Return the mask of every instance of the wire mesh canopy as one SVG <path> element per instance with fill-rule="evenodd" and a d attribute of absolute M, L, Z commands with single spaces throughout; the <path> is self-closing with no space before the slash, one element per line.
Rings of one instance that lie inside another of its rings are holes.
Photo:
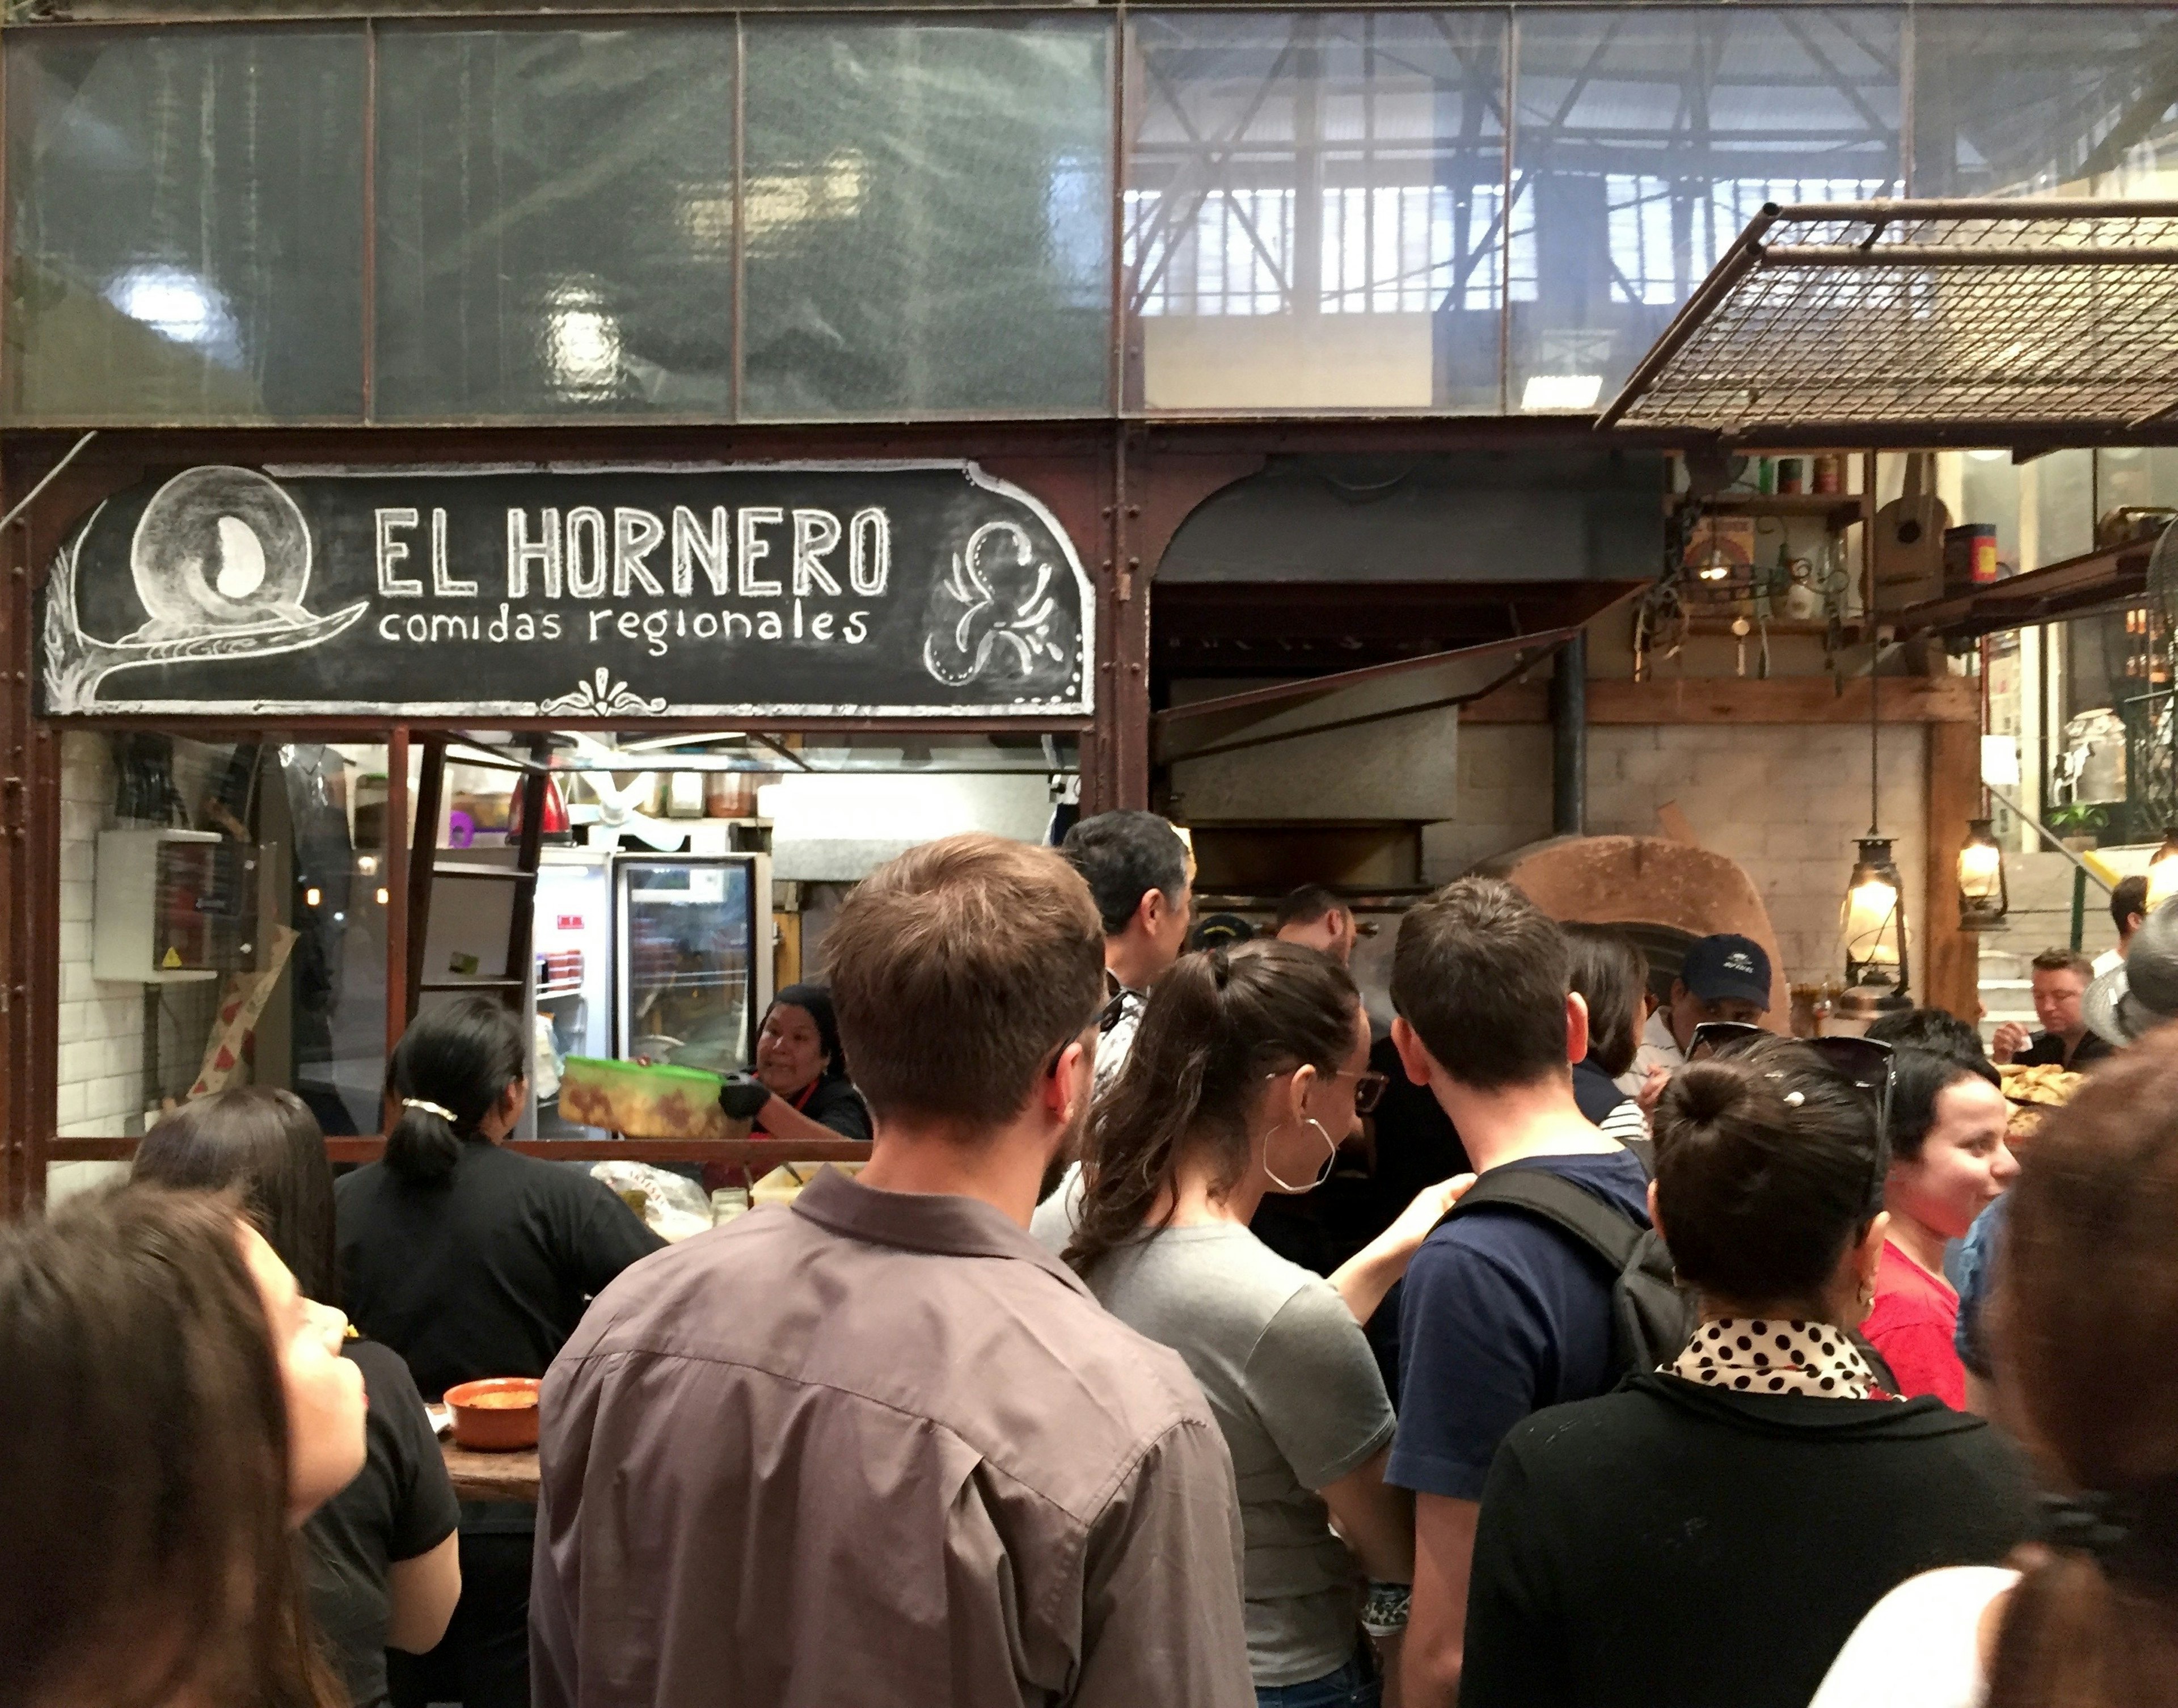
<path fill-rule="evenodd" d="M 1685 304 L 1598 423 L 1743 434 L 1829 427 L 2136 427 L 2178 408 L 2178 202 L 1882 200 L 1763 208 Z"/>

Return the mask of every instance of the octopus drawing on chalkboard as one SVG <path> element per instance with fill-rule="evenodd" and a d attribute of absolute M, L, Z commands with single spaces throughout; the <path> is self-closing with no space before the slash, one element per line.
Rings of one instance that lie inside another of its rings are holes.
<path fill-rule="evenodd" d="M 118 671 L 143 665 L 264 657 L 313 648 L 352 627 L 368 607 L 361 601 L 327 616 L 314 616 L 303 605 L 311 568 L 312 545 L 307 524 L 291 495 L 258 471 L 222 465 L 188 469 L 166 483 L 150 500 L 136 525 L 129 549 L 129 572 L 146 621 L 118 640 L 101 640 L 83 632 L 76 604 L 77 556 L 97 516 L 61 551 L 48 583 L 45 624 L 48 711 L 57 714 L 92 710 L 103 679 Z"/>
<path fill-rule="evenodd" d="M 957 688 L 980 681 L 1048 693 L 1070 686 L 1070 616 L 1053 592 L 1068 587 L 1052 562 L 1036 550 L 1027 532 L 1011 520 L 984 523 L 953 556 L 949 574 L 935 587 L 922 658 L 928 675 L 947 687 Z"/>

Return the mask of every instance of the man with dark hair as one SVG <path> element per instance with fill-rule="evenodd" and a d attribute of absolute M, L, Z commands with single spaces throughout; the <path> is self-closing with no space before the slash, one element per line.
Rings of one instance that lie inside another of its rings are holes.
<path fill-rule="evenodd" d="M 875 1124 L 871 1161 L 857 1180 L 824 1169 L 787 1210 L 763 1211 L 633 1267 L 598 1298 L 545 1379 L 532 1639 L 539 1708 L 707 1708 L 714 1703 L 939 1704 L 1006 1708 L 1029 1702 L 1119 1708 L 1165 1702 L 1254 1708 L 1241 1605 L 1241 1536 L 1231 1459 L 1200 1390 L 1179 1356 L 1118 1323 L 1026 1230 L 1039 1180 L 1086 1105 L 1105 937 L 1086 888 L 1051 851 L 973 835 L 917 847 L 865 879 L 839 911 L 825 944 L 839 1031 Z"/>
<path fill-rule="evenodd" d="M 1282 901 L 1276 913 L 1273 929 L 1277 939 L 1314 948 L 1329 955 L 1343 965 L 1350 965 L 1356 931 L 1354 912 L 1328 887 L 1311 883 L 1294 890 Z"/>
<path fill-rule="evenodd" d="M 2109 907 L 2119 938 L 2116 946 L 2096 957 L 2093 963 L 2093 975 L 2099 977 L 2123 963 L 2134 936 L 2146 918 L 2148 880 L 2145 875 L 2137 874 L 2122 879 L 2112 891 Z"/>
<path fill-rule="evenodd" d="M 1695 1026 L 1709 1021 L 1759 1022 L 1770 1010 L 1771 970 L 1766 952 L 1748 937 L 1721 933 L 1698 939 L 1688 947 L 1680 972 L 1672 983 L 1669 999 L 1648 1018 L 1633 1068 L 1617 1081 L 1625 1094 L 1640 1098 L 1644 1109 L 1652 1108 L 1672 1070 L 1683 1065 Z"/>
<path fill-rule="evenodd" d="M 1406 1273 L 1401 1311 L 1398 1425 L 1386 1480 L 1416 1492 L 1416 1574 L 1401 1672 L 1408 1708 L 1440 1708 L 1457 1697 L 1471 1555 L 1481 1492 L 1498 1443 L 1516 1422 L 1540 1408 L 1604 1393 L 1622 1375 L 1613 1349 L 1612 1276 L 1568 1231 L 1508 1204 L 1450 1217 L 1421 1245 Z M 1454 1125 L 1485 1184 L 1494 1169 L 1532 1170 L 1557 1177 L 1646 1227 L 1646 1175 L 1634 1157 L 1584 1117 L 1574 1095 L 1571 1067 L 1588 1054 L 1587 1008 L 1569 988 L 1572 960 L 1563 931 L 1508 884 L 1470 877 L 1410 909 L 1399 928 L 1393 970 L 1393 1039 L 1408 1078 L 1428 1087 Z"/>
<path fill-rule="evenodd" d="M 2033 1005 L 2044 1030 L 2032 1035 L 2022 1022 L 2008 1021 L 1996 1028 L 1989 1054 L 1994 1063 L 2032 1065 L 2058 1065 L 2072 1070 L 2114 1054 L 2112 1047 L 2088 1029 L 2083 1000 L 2094 976 L 2091 962 L 2077 950 L 2052 948 L 2035 955 L 2030 966 Z"/>
<path fill-rule="evenodd" d="M 1942 1009 L 1918 1007 L 1881 1016 L 1869 1025 L 1865 1035 L 1872 1040 L 1898 1047 L 1909 1047 L 1955 1055 L 1977 1061 L 1985 1061 L 1988 1054 L 1976 1027 Z"/>
<path fill-rule="evenodd" d="M 1081 820 L 1068 831 L 1059 851 L 1088 884 L 1103 925 L 1108 997 L 1113 1000 L 1095 1054 L 1094 1085 L 1099 1092 L 1116 1076 L 1129 1051 L 1147 992 L 1179 957 L 1186 944 L 1190 916 L 1190 862 L 1187 846 L 1168 820 L 1143 810 L 1115 810 Z"/>

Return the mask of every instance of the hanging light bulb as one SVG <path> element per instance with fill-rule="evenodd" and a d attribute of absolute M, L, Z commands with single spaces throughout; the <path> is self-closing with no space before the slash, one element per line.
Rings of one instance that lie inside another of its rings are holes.
<path fill-rule="evenodd" d="M 2164 902 L 2178 896 L 2178 825 L 2168 826 L 2163 845 L 2152 857 L 2147 870 L 2148 887 L 2144 910 L 2151 913 Z"/>
<path fill-rule="evenodd" d="M 1902 882 L 1892 857 L 1892 844 L 1889 838 L 1870 837 L 1858 840 L 1859 857 L 1852 871 L 1841 914 L 1848 987 L 1841 1003 L 1846 1009 L 1868 1015 L 1908 1005 L 1905 993 L 1908 977 L 1906 922 L 1902 901 Z"/>
<path fill-rule="evenodd" d="M 2008 894 L 2001 851 L 1992 834 L 1992 819 L 1984 818 L 1970 820 L 1968 835 L 1957 857 L 1957 882 L 1960 897 L 1961 928 L 1976 932 L 2001 924 L 2008 911 Z"/>

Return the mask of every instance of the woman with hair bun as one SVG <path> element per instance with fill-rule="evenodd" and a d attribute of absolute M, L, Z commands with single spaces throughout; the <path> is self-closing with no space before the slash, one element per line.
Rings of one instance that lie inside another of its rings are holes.
<path fill-rule="evenodd" d="M 1245 1612 L 1251 1669 L 1261 1705 L 1375 1705 L 1404 1620 L 1415 1558 L 1411 1497 L 1382 1481 L 1395 1420 L 1363 1327 L 1470 1174 L 1426 1191 L 1393 1227 L 1326 1281 L 1276 1255 L 1248 1227 L 1267 1194 L 1307 1192 L 1319 1183 L 1383 1085 L 1369 1069 L 1370 1030 L 1356 987 L 1343 966 L 1317 950 L 1274 941 L 1184 955 L 1151 992 L 1124 1068 L 1092 1110 L 1079 1201 L 1057 1196 L 1037 1211 L 1033 1227 L 1120 1321 L 1180 1353 L 1202 1388 L 1233 1455 L 1245 1540 Z"/>
<path fill-rule="evenodd" d="M 342 1295 L 360 1332 L 401 1353 L 427 1399 L 469 1379 L 543 1376 L 595 1294 L 662 1242 L 610 1190 L 579 1170 L 504 1148 L 528 1098 L 528 1051 L 517 1015 L 490 999 L 471 998 L 426 1010 L 410 1026 L 388 1063 L 388 1085 L 400 1110 L 382 1158 L 337 1181 L 335 1194 Z M 457 1700 L 470 1708 L 528 1708 L 527 1607 L 535 1508 L 517 1503 L 463 1503 L 459 1531 L 462 1595 L 444 1641 L 425 1656 L 389 1656 L 391 1693 L 397 1707 Z"/>
<path fill-rule="evenodd" d="M 2038 1462 L 2046 1486 L 2060 1491 L 2045 1513 L 2045 1546 L 2024 1552 L 2011 1568 L 1962 1568 L 1932 1571 L 1896 1589 L 1870 1613 L 1836 1658 L 1814 1708 L 2115 1708 L 2170 1704 L 2178 1689 L 2178 1027 L 2165 1027 L 2097 1069 L 2069 1103 L 2044 1121 L 2011 1197 L 1990 1327 L 2004 1418 Z"/>
<path fill-rule="evenodd" d="M 1657 1103 L 1651 1218 L 1698 1310 L 1696 1326 L 1677 1359 L 1600 1399 L 1537 1412 L 1508 1435 L 1490 1471 L 1475 1538 L 1460 1704 L 1477 1708 L 1804 1708 L 1842 1639 L 1887 1590 L 1932 1563 L 1993 1563 L 2028 1533 L 2032 1511 L 2023 1462 L 1983 1420 L 1888 1393 L 1853 1339 L 1869 1304 L 1887 1224 L 1881 1206 L 1886 1169 L 1874 1098 L 1804 1045 L 1767 1036 L 1679 1070 Z"/>

